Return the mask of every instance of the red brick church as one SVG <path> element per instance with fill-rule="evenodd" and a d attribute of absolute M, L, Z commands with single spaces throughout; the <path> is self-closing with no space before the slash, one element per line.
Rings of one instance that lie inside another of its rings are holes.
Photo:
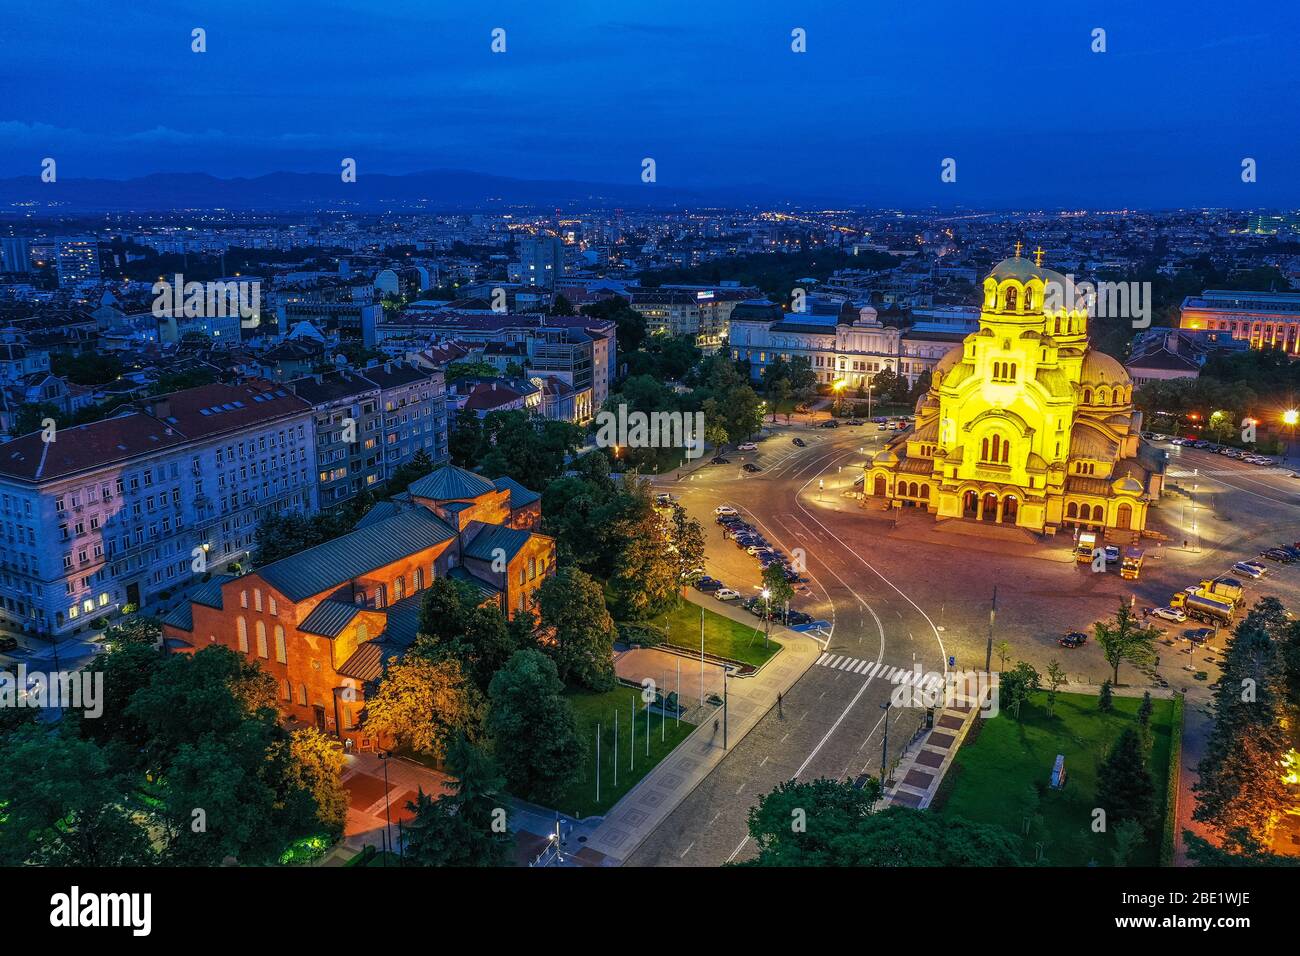
<path fill-rule="evenodd" d="M 424 591 L 436 576 L 458 579 L 476 588 L 485 602 L 494 601 L 510 615 L 533 604 L 536 588 L 554 569 L 554 539 L 536 532 L 540 519 L 540 496 L 507 477 L 493 480 L 447 465 L 412 483 L 407 492 L 372 508 L 351 532 L 238 577 L 218 575 L 191 592 L 189 601 L 164 617 L 163 642 L 172 652 L 191 653 L 216 642 L 253 658 L 279 681 L 281 714 L 369 749 L 376 744 L 357 726 L 367 690 L 373 690 L 387 660 L 400 656 L 415 639 Z"/>

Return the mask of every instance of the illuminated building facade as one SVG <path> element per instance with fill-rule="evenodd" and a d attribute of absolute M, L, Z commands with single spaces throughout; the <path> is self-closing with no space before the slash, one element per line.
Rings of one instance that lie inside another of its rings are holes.
<path fill-rule="evenodd" d="M 918 401 L 915 427 L 895 438 L 865 469 L 864 506 L 921 507 L 941 519 L 964 518 L 1051 532 L 1063 527 L 1137 534 L 1146 526 L 1148 506 L 1159 494 L 1161 478 L 1157 468 L 1139 460 L 1141 416 L 1132 406 L 1132 383 L 1120 362 L 1089 347 L 1086 307 L 1043 308 L 1049 285 L 1066 282 L 1062 276 L 1018 255 L 999 263 L 985 279 L 979 330 L 968 335 L 935 365 L 930 391 Z"/>
<path fill-rule="evenodd" d="M 1229 332 L 1233 339 L 1247 342 L 1252 349 L 1274 348 L 1283 350 L 1291 357 L 1300 355 L 1300 293 L 1207 290 L 1198 296 L 1188 296 L 1181 306 L 1180 327 L 1185 329 Z"/>

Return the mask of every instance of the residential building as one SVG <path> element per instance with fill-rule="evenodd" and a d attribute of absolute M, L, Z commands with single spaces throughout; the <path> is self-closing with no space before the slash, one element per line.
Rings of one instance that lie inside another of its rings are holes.
<path fill-rule="evenodd" d="M 0 615 L 15 627 L 53 635 L 69 633 L 123 606 L 148 604 L 161 593 L 189 583 L 195 575 L 245 558 L 254 543 L 257 522 L 271 513 L 316 509 L 311 406 L 281 387 L 255 380 L 238 385 L 214 384 L 158 396 L 123 408 L 116 416 L 90 424 L 58 430 L 48 443 L 39 431 L 6 443 L 0 459 L 0 520 L 6 545 L 0 552 Z"/>

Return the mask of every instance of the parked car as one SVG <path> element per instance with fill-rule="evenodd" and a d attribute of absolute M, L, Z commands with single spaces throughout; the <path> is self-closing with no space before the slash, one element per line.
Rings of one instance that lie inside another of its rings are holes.
<path fill-rule="evenodd" d="M 1103 548 L 1105 560 L 1108 564 L 1118 562 L 1120 558 L 1120 550 L 1118 546 L 1112 545 L 1108 545 Z"/>
<path fill-rule="evenodd" d="M 738 514 L 737 510 L 732 506 L 723 504 L 714 509 L 714 514 L 720 516 L 734 516 Z"/>
<path fill-rule="evenodd" d="M 1058 639 L 1058 645 L 1069 648 L 1076 648 L 1081 646 L 1086 643 L 1088 638 L 1086 632 L 1077 631 L 1068 632 Z"/>
<path fill-rule="evenodd" d="M 762 471 L 761 467 L 751 462 L 747 462 L 742 466 L 743 470 L 749 473 L 757 473 Z"/>
<path fill-rule="evenodd" d="M 677 503 L 677 499 L 673 495 L 666 493 L 662 493 L 655 496 L 655 505 L 662 507 L 669 507 Z"/>
<path fill-rule="evenodd" d="M 794 437 L 792 440 L 792 445 L 799 447 L 806 447 L 806 442 L 802 439 L 798 437 Z"/>
<path fill-rule="evenodd" d="M 730 463 L 729 459 L 722 456 L 714 456 L 710 461 L 711 464 L 718 465 L 725 465 Z"/>
<path fill-rule="evenodd" d="M 701 592 L 710 592 L 718 589 L 722 587 L 722 582 L 709 576 L 705 575 L 694 582 L 694 587 Z"/>
<path fill-rule="evenodd" d="M 682 572 L 681 579 L 688 582 L 688 583 L 698 579 L 702 579 L 704 575 L 704 569 L 699 567 Z"/>
<path fill-rule="evenodd" d="M 1252 567 L 1258 570 L 1262 573 L 1267 573 L 1268 569 L 1266 565 L 1259 561 L 1255 560 L 1244 560 L 1238 563 L 1247 566 Z"/>
<path fill-rule="evenodd" d="M 17 639 L 11 636 L 0 636 L 0 651 L 6 652 L 16 650 L 19 646 Z"/>
<path fill-rule="evenodd" d="M 758 449 L 756 443 L 750 442 L 746 442 L 738 445 L 736 450 L 743 451 L 754 451 Z"/>
<path fill-rule="evenodd" d="M 839 424 L 836 420 L 831 419 L 821 423 L 818 427 L 825 429 L 826 428 L 838 428 Z"/>
<path fill-rule="evenodd" d="M 1185 612 L 1180 609 L 1169 607 L 1162 607 L 1157 609 L 1153 612 L 1154 616 L 1166 620 L 1177 623 L 1181 623 L 1185 621 L 1187 616 Z"/>
<path fill-rule="evenodd" d="M 794 626 L 811 623 L 814 618 L 810 615 L 801 611 L 791 609 L 786 616 L 786 621 L 787 625 Z"/>
<path fill-rule="evenodd" d="M 1213 634 L 1212 628 L 1202 627 L 1184 631 L 1183 637 L 1195 644 L 1202 644 L 1209 640 Z"/>
<path fill-rule="evenodd" d="M 1271 548 L 1262 552 L 1261 556 L 1278 563 L 1289 564 L 1295 561 L 1291 554 L 1278 548 Z"/>
<path fill-rule="evenodd" d="M 863 420 L 857 419 L 850 419 L 844 423 L 848 426 L 861 426 L 865 424 Z"/>
<path fill-rule="evenodd" d="M 1238 562 L 1232 566 L 1231 570 L 1235 573 L 1241 574 L 1251 578 L 1258 578 L 1263 576 L 1264 570 L 1242 562 Z"/>
<path fill-rule="evenodd" d="M 723 587 L 716 590 L 713 594 L 714 598 L 720 601 L 728 601 L 735 600 L 741 597 L 739 592 L 731 588 Z"/>

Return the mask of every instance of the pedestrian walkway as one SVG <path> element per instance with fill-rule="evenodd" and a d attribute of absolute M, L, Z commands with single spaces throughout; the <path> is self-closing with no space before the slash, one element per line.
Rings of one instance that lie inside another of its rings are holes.
<path fill-rule="evenodd" d="M 993 690 L 990 685 L 967 693 L 960 684 L 955 683 L 943 708 L 937 708 L 933 727 L 922 732 L 906 750 L 889 779 L 881 806 L 896 804 L 916 809 L 928 808 L 956 755 L 979 714 L 988 694 Z"/>
<path fill-rule="evenodd" d="M 944 686 L 945 682 L 943 675 L 933 672 L 925 673 L 914 668 L 892 667 L 879 662 L 838 655 L 828 652 L 822 654 L 816 662 L 817 666 L 822 666 L 855 674 L 867 678 L 878 678 L 886 682 L 936 691 Z"/>
<path fill-rule="evenodd" d="M 590 835 L 586 847 L 603 855 L 603 865 L 621 865 L 666 817 L 685 799 L 724 758 L 721 736 L 715 732 L 711 722 L 706 719 L 679 747 L 649 773 L 613 807 Z M 812 665 L 822 652 L 820 644 L 810 637 L 774 624 L 772 638 L 783 646 L 781 650 L 751 677 L 730 677 L 727 682 L 729 747 L 735 747 L 758 722 Z M 709 606 L 711 610 L 737 620 L 746 620 L 745 613 L 733 608 Z M 703 603 L 692 591 L 687 597 L 696 603 Z M 713 713 L 721 720 L 720 710 Z"/>

